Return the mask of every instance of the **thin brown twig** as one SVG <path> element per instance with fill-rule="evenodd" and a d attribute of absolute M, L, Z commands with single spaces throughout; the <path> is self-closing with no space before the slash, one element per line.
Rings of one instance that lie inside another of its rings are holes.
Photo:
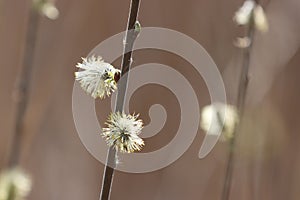
<path fill-rule="evenodd" d="M 128 20 L 127 29 L 125 37 L 125 40 L 123 52 L 121 72 L 121 76 L 122 78 L 118 85 L 118 89 L 117 100 L 115 110 L 115 112 L 122 112 L 123 110 L 125 99 L 128 82 L 128 80 L 130 69 L 134 43 L 139 33 L 139 30 L 135 29 L 137 22 L 137 17 L 139 9 L 140 0 L 131 0 L 130 12 Z M 110 197 L 114 173 L 114 169 L 116 166 L 116 150 L 111 146 L 108 151 L 105 169 L 104 170 L 101 193 L 100 196 L 100 200 L 108 200 Z"/>
<path fill-rule="evenodd" d="M 27 31 L 25 44 L 24 55 L 19 77 L 17 81 L 17 87 L 14 93 L 15 97 L 15 106 L 16 112 L 15 116 L 16 116 L 13 133 L 12 140 L 11 149 L 9 157 L 8 166 L 12 167 L 18 164 L 20 157 L 20 151 L 22 143 L 22 140 L 24 136 L 23 125 L 24 118 L 28 102 L 29 90 L 30 82 L 33 66 L 34 55 L 36 43 L 36 39 L 38 27 L 39 16 L 37 12 L 33 9 L 31 9 L 29 14 L 29 18 Z"/>
<path fill-rule="evenodd" d="M 250 23 L 248 28 L 247 35 L 251 42 L 249 47 L 245 49 L 244 50 L 244 55 L 241 74 L 240 77 L 238 92 L 237 105 L 239 112 L 240 119 L 244 118 L 243 117 L 245 104 L 245 100 L 248 86 L 249 79 L 248 74 L 249 76 L 250 56 L 254 38 L 255 29 L 253 19 L 253 17 L 251 17 Z M 223 187 L 222 200 L 228 200 L 230 196 L 231 185 L 233 172 L 233 167 L 235 159 L 235 156 L 234 152 L 236 144 L 236 137 L 237 133 L 240 129 L 240 123 L 238 123 L 235 127 L 232 138 L 230 141 L 230 149 L 228 158 L 226 171 L 225 176 L 224 186 Z"/>

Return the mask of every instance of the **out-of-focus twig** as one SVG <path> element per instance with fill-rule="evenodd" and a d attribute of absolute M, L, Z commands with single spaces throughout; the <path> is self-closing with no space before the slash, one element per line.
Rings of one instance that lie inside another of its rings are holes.
<path fill-rule="evenodd" d="M 117 100 L 115 110 L 115 112 L 122 112 L 123 110 L 129 75 L 131 63 L 133 48 L 134 43 L 140 31 L 140 26 L 137 20 L 138 12 L 139 10 L 140 0 L 131 0 L 130 12 L 128 20 L 126 35 L 125 36 L 125 40 L 123 52 L 121 72 L 122 79 L 121 84 L 118 84 L 118 89 Z M 111 146 L 108 151 L 107 157 L 106 164 L 103 177 L 101 193 L 100 196 L 100 200 L 109 200 L 110 196 L 114 172 L 114 169 L 116 165 L 116 150 Z"/>
<path fill-rule="evenodd" d="M 33 63 L 36 43 L 36 38 L 38 29 L 39 15 L 35 10 L 31 9 L 30 11 L 26 36 L 23 60 L 18 79 L 17 78 L 16 84 L 17 86 L 14 92 L 15 105 L 15 109 L 16 113 L 15 114 L 16 118 L 15 119 L 14 128 L 13 132 L 12 139 L 11 149 L 9 157 L 9 166 L 12 167 L 18 164 L 20 155 L 20 149 L 22 144 L 23 130 L 23 123 L 28 101 L 30 81 L 33 67 Z"/>
<path fill-rule="evenodd" d="M 242 122 L 243 115 L 244 111 L 245 101 L 247 90 L 249 80 L 248 76 L 250 63 L 250 56 L 254 38 L 255 28 L 253 18 L 253 16 L 251 16 L 247 32 L 247 36 L 246 36 L 250 41 L 250 43 L 248 47 L 243 49 L 244 52 L 243 57 L 242 69 L 241 71 L 238 91 L 237 106 L 237 107 L 239 111 L 240 122 Z M 237 133 L 240 129 L 240 123 L 238 123 L 235 128 L 234 130 L 232 139 L 230 141 L 230 149 L 228 158 L 226 171 L 225 176 L 225 181 L 223 186 L 222 199 L 223 200 L 228 200 L 230 196 L 231 185 L 233 172 L 233 168 L 235 157 L 234 152 L 236 144 L 236 135 Z M 258 3 L 258 1 L 255 2 Z"/>

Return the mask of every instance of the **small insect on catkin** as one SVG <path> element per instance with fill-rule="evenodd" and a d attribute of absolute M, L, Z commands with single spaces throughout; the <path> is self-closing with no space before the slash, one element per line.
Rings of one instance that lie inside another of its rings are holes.
<path fill-rule="evenodd" d="M 82 71 L 75 72 L 75 78 L 80 84 L 83 89 L 95 99 L 98 97 L 102 99 L 108 96 L 117 89 L 117 84 L 115 78 L 118 74 L 119 76 L 120 70 L 116 69 L 110 64 L 105 62 L 100 56 L 96 57 L 92 56 L 88 58 L 83 58 L 83 62 L 76 65 Z"/>

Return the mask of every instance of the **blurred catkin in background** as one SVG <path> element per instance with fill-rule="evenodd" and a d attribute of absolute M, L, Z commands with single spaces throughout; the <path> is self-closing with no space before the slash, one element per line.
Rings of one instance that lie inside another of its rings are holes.
<path fill-rule="evenodd" d="M 72 116 L 71 99 L 75 67 L 81 57 L 85 57 L 98 43 L 111 36 L 124 30 L 128 16 L 129 0 L 123 1 L 80 0 L 70 1 L 56 0 L 55 5 L 59 11 L 59 15 L 55 22 L 41 15 L 37 32 L 27 110 L 24 116 L 24 136 L 20 159 L 20 163 L 34 180 L 32 191 L 28 199 L 98 199 L 103 165 L 97 161 L 89 154 L 81 143 L 76 132 Z M 239 149 L 234 169 L 231 199 L 279 199 L 299 200 L 300 195 L 298 188 L 300 181 L 299 137 L 300 123 L 298 118 L 300 94 L 297 88 L 300 58 L 299 46 L 300 38 L 299 14 L 300 2 L 297 0 L 275 1 L 262 1 L 269 23 L 269 32 L 256 34 L 250 64 L 250 80 L 246 102 L 244 130 L 237 139 Z M 233 0 L 225 2 L 204 0 L 198 1 L 154 0 L 142 2 L 139 18 L 144 27 L 151 26 L 165 27 L 185 33 L 200 43 L 213 58 L 223 75 L 230 104 L 235 101 L 242 56 L 241 51 L 232 44 L 235 38 L 241 35 L 232 19 L 235 12 L 244 2 Z M 112 199 L 200 199 L 220 199 L 222 191 L 228 147 L 227 143 L 218 143 L 209 156 L 202 160 L 196 157 L 205 133 L 199 129 L 198 134 L 192 145 L 182 157 L 170 166 L 155 172 L 144 174 L 129 174 L 116 171 Z M 12 98 L 16 80 L 22 66 L 28 26 L 31 1 L 2 0 L 0 16 L 0 64 L 1 68 L 0 87 L 1 94 L 0 103 L 0 165 L 3 170 L 9 159 L 16 108 Z M 160 133 L 147 141 L 146 151 L 155 150 L 167 144 L 174 135 L 179 114 L 178 103 L 170 92 L 157 86 L 148 86 L 136 92 L 130 103 L 133 111 L 139 112 L 148 124 L 148 107 L 155 102 L 164 104 L 168 114 L 168 121 Z M 133 67 L 143 63 L 156 62 L 167 64 L 186 76 L 195 89 L 201 108 L 211 102 L 204 82 L 199 75 L 195 74 L 191 65 L 184 60 L 170 53 L 150 50 L 136 51 Z M 96 104 L 100 123 L 104 122 L 109 112 L 107 100 Z"/>

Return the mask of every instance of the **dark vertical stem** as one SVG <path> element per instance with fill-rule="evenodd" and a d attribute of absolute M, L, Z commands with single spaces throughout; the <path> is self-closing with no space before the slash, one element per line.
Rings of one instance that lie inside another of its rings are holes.
<path fill-rule="evenodd" d="M 121 76 L 122 78 L 118 85 L 118 89 L 117 100 L 115 110 L 115 112 L 122 112 L 123 110 L 126 94 L 130 69 L 134 43 L 139 33 L 139 30 L 136 30 L 135 27 L 137 20 L 138 11 L 139 11 L 140 0 L 131 0 L 130 12 L 128 20 L 127 29 L 125 37 L 125 41 L 124 45 L 121 70 Z M 114 148 L 110 147 L 108 151 L 106 164 L 103 177 L 102 186 L 100 197 L 100 200 L 108 200 L 110 197 L 111 190 L 113 179 L 114 173 L 114 169 L 116 165 L 116 152 Z"/>
<path fill-rule="evenodd" d="M 30 10 L 27 32 L 25 44 L 24 55 L 20 72 L 19 77 L 17 81 L 17 87 L 15 93 L 15 100 L 16 116 L 11 147 L 12 148 L 9 157 L 9 166 L 14 166 L 18 164 L 20 155 L 21 143 L 23 136 L 24 138 L 23 131 L 23 122 L 25 113 L 27 107 L 30 82 L 33 65 L 34 54 L 36 43 L 36 39 L 38 27 L 39 16 L 37 12 L 33 9 Z"/>
<path fill-rule="evenodd" d="M 250 61 L 250 55 L 252 47 L 254 36 L 254 25 L 253 18 L 251 18 L 247 33 L 247 37 L 249 38 L 251 42 L 249 47 L 245 49 L 244 50 L 244 55 L 241 74 L 240 73 L 240 78 L 238 91 L 237 106 L 239 111 L 240 123 L 243 116 L 244 110 L 245 101 L 248 85 L 249 80 L 248 77 Z M 231 185 L 232 179 L 233 169 L 235 157 L 234 153 L 236 142 L 236 135 L 239 130 L 240 126 L 240 124 L 236 124 L 232 139 L 230 141 L 230 149 L 228 158 L 226 171 L 225 176 L 225 180 L 223 188 L 222 199 L 223 200 L 228 200 L 230 196 Z"/>

